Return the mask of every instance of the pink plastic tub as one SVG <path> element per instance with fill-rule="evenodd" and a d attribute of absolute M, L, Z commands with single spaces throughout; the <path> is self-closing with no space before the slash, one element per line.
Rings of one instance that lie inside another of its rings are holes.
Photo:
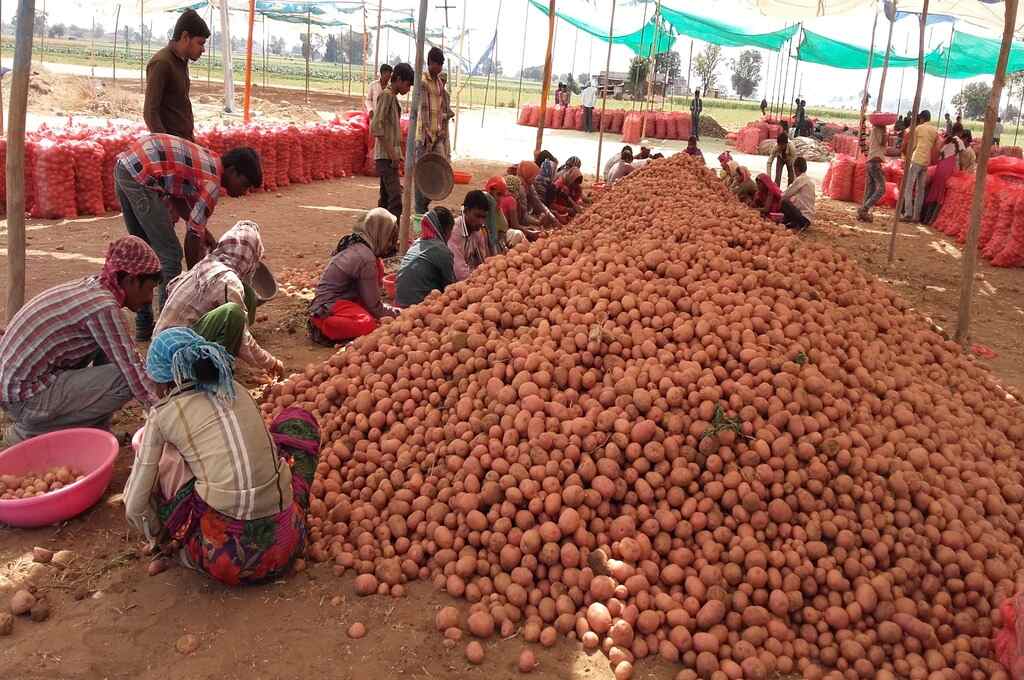
<path fill-rule="evenodd" d="M 88 428 L 73 428 L 45 434 L 15 445 L 0 453 L 0 474 L 21 475 L 30 472 L 40 472 L 65 464 L 86 477 L 59 490 L 28 499 L 0 500 L 0 523 L 26 528 L 43 526 L 60 522 L 78 515 L 96 503 L 109 485 L 118 451 L 118 440 L 109 432 Z"/>

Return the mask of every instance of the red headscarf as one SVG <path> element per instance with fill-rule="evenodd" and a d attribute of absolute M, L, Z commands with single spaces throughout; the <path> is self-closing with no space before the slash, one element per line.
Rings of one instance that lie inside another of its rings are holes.
<path fill-rule="evenodd" d="M 485 185 L 485 190 L 494 195 L 503 195 L 508 193 L 508 187 L 503 177 L 499 176 L 494 176 L 487 181 Z"/>
<path fill-rule="evenodd" d="M 535 163 L 531 161 L 523 161 L 518 164 L 517 172 L 518 176 L 522 179 L 523 183 L 527 186 L 531 184 L 540 172 L 539 166 Z"/>
<path fill-rule="evenodd" d="M 144 241 L 140 238 L 135 236 L 127 236 L 114 241 L 109 245 L 104 265 L 99 277 L 101 284 L 113 294 L 119 305 L 124 305 L 125 294 L 118 281 L 117 274 L 122 272 L 129 275 L 137 275 L 155 274 L 161 272 L 161 264 L 154 250 Z"/>

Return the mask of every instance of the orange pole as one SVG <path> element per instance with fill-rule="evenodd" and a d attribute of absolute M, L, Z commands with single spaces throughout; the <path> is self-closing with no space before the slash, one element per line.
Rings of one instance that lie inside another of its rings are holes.
<path fill-rule="evenodd" d="M 251 99 L 252 79 L 253 57 L 253 40 L 255 9 L 255 0 L 250 0 L 249 5 L 248 36 L 246 55 L 245 86 L 243 100 L 243 120 L 246 125 L 250 122 L 251 112 Z"/>

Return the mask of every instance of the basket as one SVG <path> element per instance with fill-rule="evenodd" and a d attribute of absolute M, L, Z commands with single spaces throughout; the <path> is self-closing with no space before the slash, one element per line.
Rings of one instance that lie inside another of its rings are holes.
<path fill-rule="evenodd" d="M 454 181 L 452 169 L 447 159 L 442 155 L 434 153 L 426 153 L 416 163 L 413 171 L 415 184 L 418 190 L 430 200 L 443 200 L 449 196 L 454 186 Z"/>
<path fill-rule="evenodd" d="M 868 119 L 871 124 L 877 126 L 886 126 L 893 125 L 897 119 L 897 114 L 891 113 L 876 112 L 869 115 Z"/>
<path fill-rule="evenodd" d="M 260 262 L 252 278 L 252 287 L 256 295 L 257 305 L 261 305 L 266 302 L 272 299 L 278 292 L 278 284 L 273 274 L 269 268 L 264 262 Z"/>
<path fill-rule="evenodd" d="M 472 179 L 472 173 L 464 171 L 453 171 L 453 179 L 455 184 L 465 185 L 470 183 Z"/>

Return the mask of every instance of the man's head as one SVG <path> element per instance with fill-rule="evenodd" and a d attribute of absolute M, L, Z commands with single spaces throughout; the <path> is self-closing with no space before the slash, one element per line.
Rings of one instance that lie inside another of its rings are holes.
<path fill-rule="evenodd" d="M 483 227 L 486 221 L 489 210 L 489 202 L 485 193 L 479 190 L 475 190 L 468 193 L 464 199 L 463 208 L 463 215 L 467 228 L 472 231 Z"/>
<path fill-rule="evenodd" d="M 109 244 L 103 268 L 99 276 L 100 284 L 112 293 L 119 304 L 135 311 L 139 311 L 152 303 L 153 289 L 162 281 L 161 264 L 155 252 L 143 239 L 133 236 L 125 236 Z"/>
<path fill-rule="evenodd" d="M 390 85 L 395 92 L 403 95 L 409 92 L 413 83 L 414 77 L 414 73 L 413 69 L 408 63 L 402 62 L 395 66 L 391 78 Z"/>
<path fill-rule="evenodd" d="M 924 110 L 919 113 L 918 118 L 918 124 L 930 122 L 931 118 L 930 111 L 928 110 Z"/>
<path fill-rule="evenodd" d="M 691 148 L 695 148 L 697 147 L 697 143 L 698 141 L 696 136 L 692 135 L 688 138 L 688 147 Z"/>
<path fill-rule="evenodd" d="M 807 170 L 807 162 L 804 157 L 800 156 L 795 159 L 794 164 L 794 170 L 796 175 L 799 176 L 805 174 Z"/>
<path fill-rule="evenodd" d="M 432 77 L 437 77 L 442 71 L 445 59 L 443 52 L 439 47 L 433 47 L 429 50 L 427 59 L 428 71 Z"/>
<path fill-rule="evenodd" d="M 632 151 L 628 149 L 624 149 L 622 152 L 620 157 L 622 162 L 627 163 L 632 163 L 634 159 Z"/>
<path fill-rule="evenodd" d="M 241 197 L 252 188 L 261 187 L 263 182 L 261 163 L 259 156 L 254 150 L 248 147 L 237 147 L 224 154 L 221 158 L 223 169 L 221 183 L 230 197 Z"/>
<path fill-rule="evenodd" d="M 641 159 L 645 159 L 650 157 L 651 153 L 650 149 L 642 145 L 640 151 L 636 157 Z"/>
<path fill-rule="evenodd" d="M 123 306 L 136 313 L 152 304 L 154 291 L 162 280 L 162 275 L 159 271 L 154 273 L 134 275 L 123 272 L 117 272 L 118 284 L 125 295 Z"/>
<path fill-rule="evenodd" d="M 436 219 L 440 232 L 443 241 L 448 242 L 454 225 L 454 218 L 451 212 L 447 207 L 439 206 L 431 209 L 436 217 Z"/>
<path fill-rule="evenodd" d="M 379 72 L 379 79 L 382 86 L 386 87 L 392 76 L 393 69 L 390 64 L 385 63 L 380 65 Z"/>
<path fill-rule="evenodd" d="M 964 130 L 962 124 L 956 122 L 951 128 L 951 136 L 962 137 Z"/>
<path fill-rule="evenodd" d="M 171 42 L 175 52 L 181 57 L 196 62 L 204 53 L 206 40 L 210 37 L 210 31 L 206 23 L 200 15 L 193 9 L 186 9 L 178 19 L 173 30 Z"/>
<path fill-rule="evenodd" d="M 997 116 L 997 122 L 1001 122 L 1002 120 L 1002 118 Z M 948 118 L 948 113 L 947 116 Z"/>
<path fill-rule="evenodd" d="M 950 121 L 951 119 L 951 117 L 949 113 L 945 113 L 944 117 L 946 121 Z"/>
<path fill-rule="evenodd" d="M 778 135 L 777 140 L 777 144 L 780 149 L 785 149 L 788 144 L 788 134 L 784 132 Z"/>
<path fill-rule="evenodd" d="M 694 97 L 699 99 L 700 95 L 700 89 L 698 88 L 694 90 Z"/>

